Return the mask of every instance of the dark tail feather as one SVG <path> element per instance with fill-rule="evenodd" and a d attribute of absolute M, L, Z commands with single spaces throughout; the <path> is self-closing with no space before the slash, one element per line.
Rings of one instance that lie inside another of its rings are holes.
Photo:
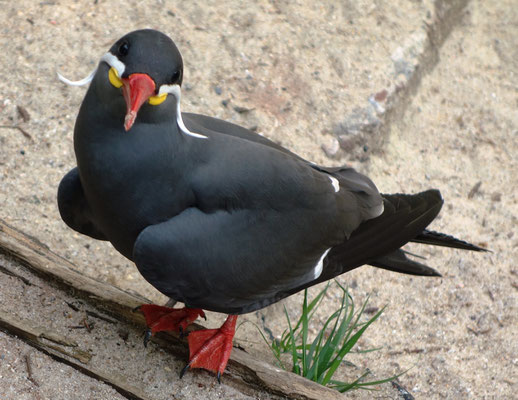
<path fill-rule="evenodd" d="M 405 256 L 397 253 L 399 248 L 420 234 L 438 214 L 443 202 L 441 195 L 437 190 L 430 190 L 414 195 L 383 195 L 385 208 L 382 215 L 374 219 L 364 222 L 351 236 L 345 243 L 332 249 L 324 262 L 324 271 L 318 281 L 327 280 L 364 264 L 374 265 L 387 269 L 402 272 L 418 274 L 418 263 L 412 264 L 411 272 L 407 272 L 403 265 L 411 266 L 412 261 Z M 436 275 L 435 271 L 426 268 L 425 275 Z M 398 265 L 391 265 L 393 260 Z"/>
<path fill-rule="evenodd" d="M 449 235 L 438 232 L 432 231 L 426 229 L 415 238 L 411 240 L 413 242 L 426 244 L 447 247 L 467 250 L 474 251 L 490 251 L 486 249 L 472 244 Z"/>
<path fill-rule="evenodd" d="M 379 257 L 368 263 L 370 265 L 388 270 L 407 274 L 429 276 L 441 276 L 441 274 L 426 265 L 410 259 L 406 255 L 410 255 L 423 258 L 417 255 L 409 253 L 401 249 L 399 249 L 387 255 Z M 425 229 L 410 242 L 446 247 L 475 251 L 488 251 L 487 249 L 480 247 L 446 234 Z"/>
<path fill-rule="evenodd" d="M 387 255 L 379 257 L 374 260 L 369 262 L 370 265 L 388 270 L 407 274 L 425 276 L 441 276 L 440 273 L 424 264 L 412 260 L 408 258 L 403 250 L 399 249 Z"/>
<path fill-rule="evenodd" d="M 380 217 L 366 222 L 359 227 L 345 244 L 334 249 L 330 254 L 336 261 L 337 265 L 343 268 L 339 273 L 352 269 L 362 264 L 367 264 L 397 272 L 416 275 L 433 276 L 441 276 L 438 272 L 427 266 L 408 257 L 409 253 L 399 248 L 410 241 L 427 244 L 477 251 L 485 251 L 485 249 L 455 238 L 451 236 L 426 229 L 428 225 L 438 214 L 443 203 L 440 193 L 436 190 L 429 190 L 415 195 L 383 195 L 385 202 L 385 211 Z M 336 270 L 330 269 L 330 273 L 336 276 Z M 365 259 L 370 255 L 371 259 Z"/>

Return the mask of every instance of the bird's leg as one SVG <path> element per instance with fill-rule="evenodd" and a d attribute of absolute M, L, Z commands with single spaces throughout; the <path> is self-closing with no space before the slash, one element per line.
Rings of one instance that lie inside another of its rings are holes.
<path fill-rule="evenodd" d="M 221 376 L 225 369 L 232 350 L 232 343 L 235 332 L 235 328 L 237 319 L 237 315 L 229 315 L 223 325 L 218 329 L 206 329 L 190 332 L 188 339 L 190 355 L 189 362 L 181 372 L 180 377 L 182 377 L 189 368 L 202 368 L 217 373 L 218 383 L 220 380 Z"/>
<path fill-rule="evenodd" d="M 162 331 L 173 331 L 180 332 L 183 336 L 183 333 L 190 324 L 196 320 L 199 316 L 205 318 L 205 314 L 202 309 L 190 308 L 186 307 L 177 309 L 164 306 L 149 304 L 145 304 L 138 308 L 144 315 L 148 328 L 144 340 L 144 344 L 145 346 L 154 333 Z"/>

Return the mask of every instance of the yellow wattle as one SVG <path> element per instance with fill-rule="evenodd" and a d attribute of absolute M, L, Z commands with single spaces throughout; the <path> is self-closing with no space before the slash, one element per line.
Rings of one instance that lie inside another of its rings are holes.
<path fill-rule="evenodd" d="M 112 67 L 113 68 L 110 68 L 108 76 L 109 78 L 110 83 L 115 87 L 118 88 L 122 87 L 123 83 L 121 79 L 119 78 L 118 73 L 116 69 Z"/>
<path fill-rule="evenodd" d="M 167 97 L 167 93 L 163 93 L 163 94 L 156 96 L 151 96 L 148 101 L 149 101 L 149 104 L 154 105 L 158 105 L 165 101 L 165 100 Z"/>

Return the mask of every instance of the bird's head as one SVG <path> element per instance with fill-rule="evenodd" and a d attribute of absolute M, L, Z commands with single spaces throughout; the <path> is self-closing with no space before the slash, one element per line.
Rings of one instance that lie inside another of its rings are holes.
<path fill-rule="evenodd" d="M 181 55 L 173 41 L 167 36 L 159 31 L 148 29 L 144 29 L 131 32 L 116 41 L 107 53 L 101 57 L 100 66 L 105 63 L 107 67 L 97 69 L 88 77 L 80 81 L 70 81 L 58 74 L 59 78 L 67 84 L 76 85 L 83 85 L 91 82 L 96 73 L 105 75 L 98 77 L 107 84 L 103 85 L 106 96 L 123 96 L 126 104 L 126 113 L 124 121 L 124 130 L 129 131 L 133 125 L 141 108 L 146 102 L 152 107 L 159 107 L 170 94 L 176 98 L 177 108 L 179 113 L 180 91 L 183 75 L 183 64 Z"/>
<path fill-rule="evenodd" d="M 127 108 L 124 124 L 126 132 L 130 129 L 135 121 L 138 111 L 146 101 L 153 106 L 158 106 L 163 103 L 170 93 L 178 97 L 183 76 L 183 64 L 181 55 L 173 41 L 163 33 L 153 30 L 147 29 L 132 32 L 119 39 L 101 59 L 110 66 L 107 78 L 113 87 L 122 89 L 122 94 L 125 100 Z"/>

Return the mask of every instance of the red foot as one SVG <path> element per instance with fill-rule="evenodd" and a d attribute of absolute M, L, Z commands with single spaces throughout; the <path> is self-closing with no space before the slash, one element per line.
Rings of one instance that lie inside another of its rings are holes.
<path fill-rule="evenodd" d="M 229 315 L 223 325 L 218 329 L 206 329 L 190 332 L 188 338 L 190 354 L 190 361 L 182 371 L 179 377 L 182 377 L 189 367 L 194 368 L 202 368 L 217 373 L 218 382 L 225 369 L 232 350 L 232 342 L 235 332 L 235 328 L 237 319 L 237 315 Z"/>
<path fill-rule="evenodd" d="M 162 331 L 175 331 L 183 333 L 187 327 L 198 318 L 198 316 L 205 318 L 205 315 L 202 309 L 197 309 L 184 307 L 179 309 L 171 308 L 163 306 L 148 304 L 140 306 L 140 311 L 144 314 L 148 328 L 145 343 L 147 343 L 147 341 L 152 334 Z"/>

